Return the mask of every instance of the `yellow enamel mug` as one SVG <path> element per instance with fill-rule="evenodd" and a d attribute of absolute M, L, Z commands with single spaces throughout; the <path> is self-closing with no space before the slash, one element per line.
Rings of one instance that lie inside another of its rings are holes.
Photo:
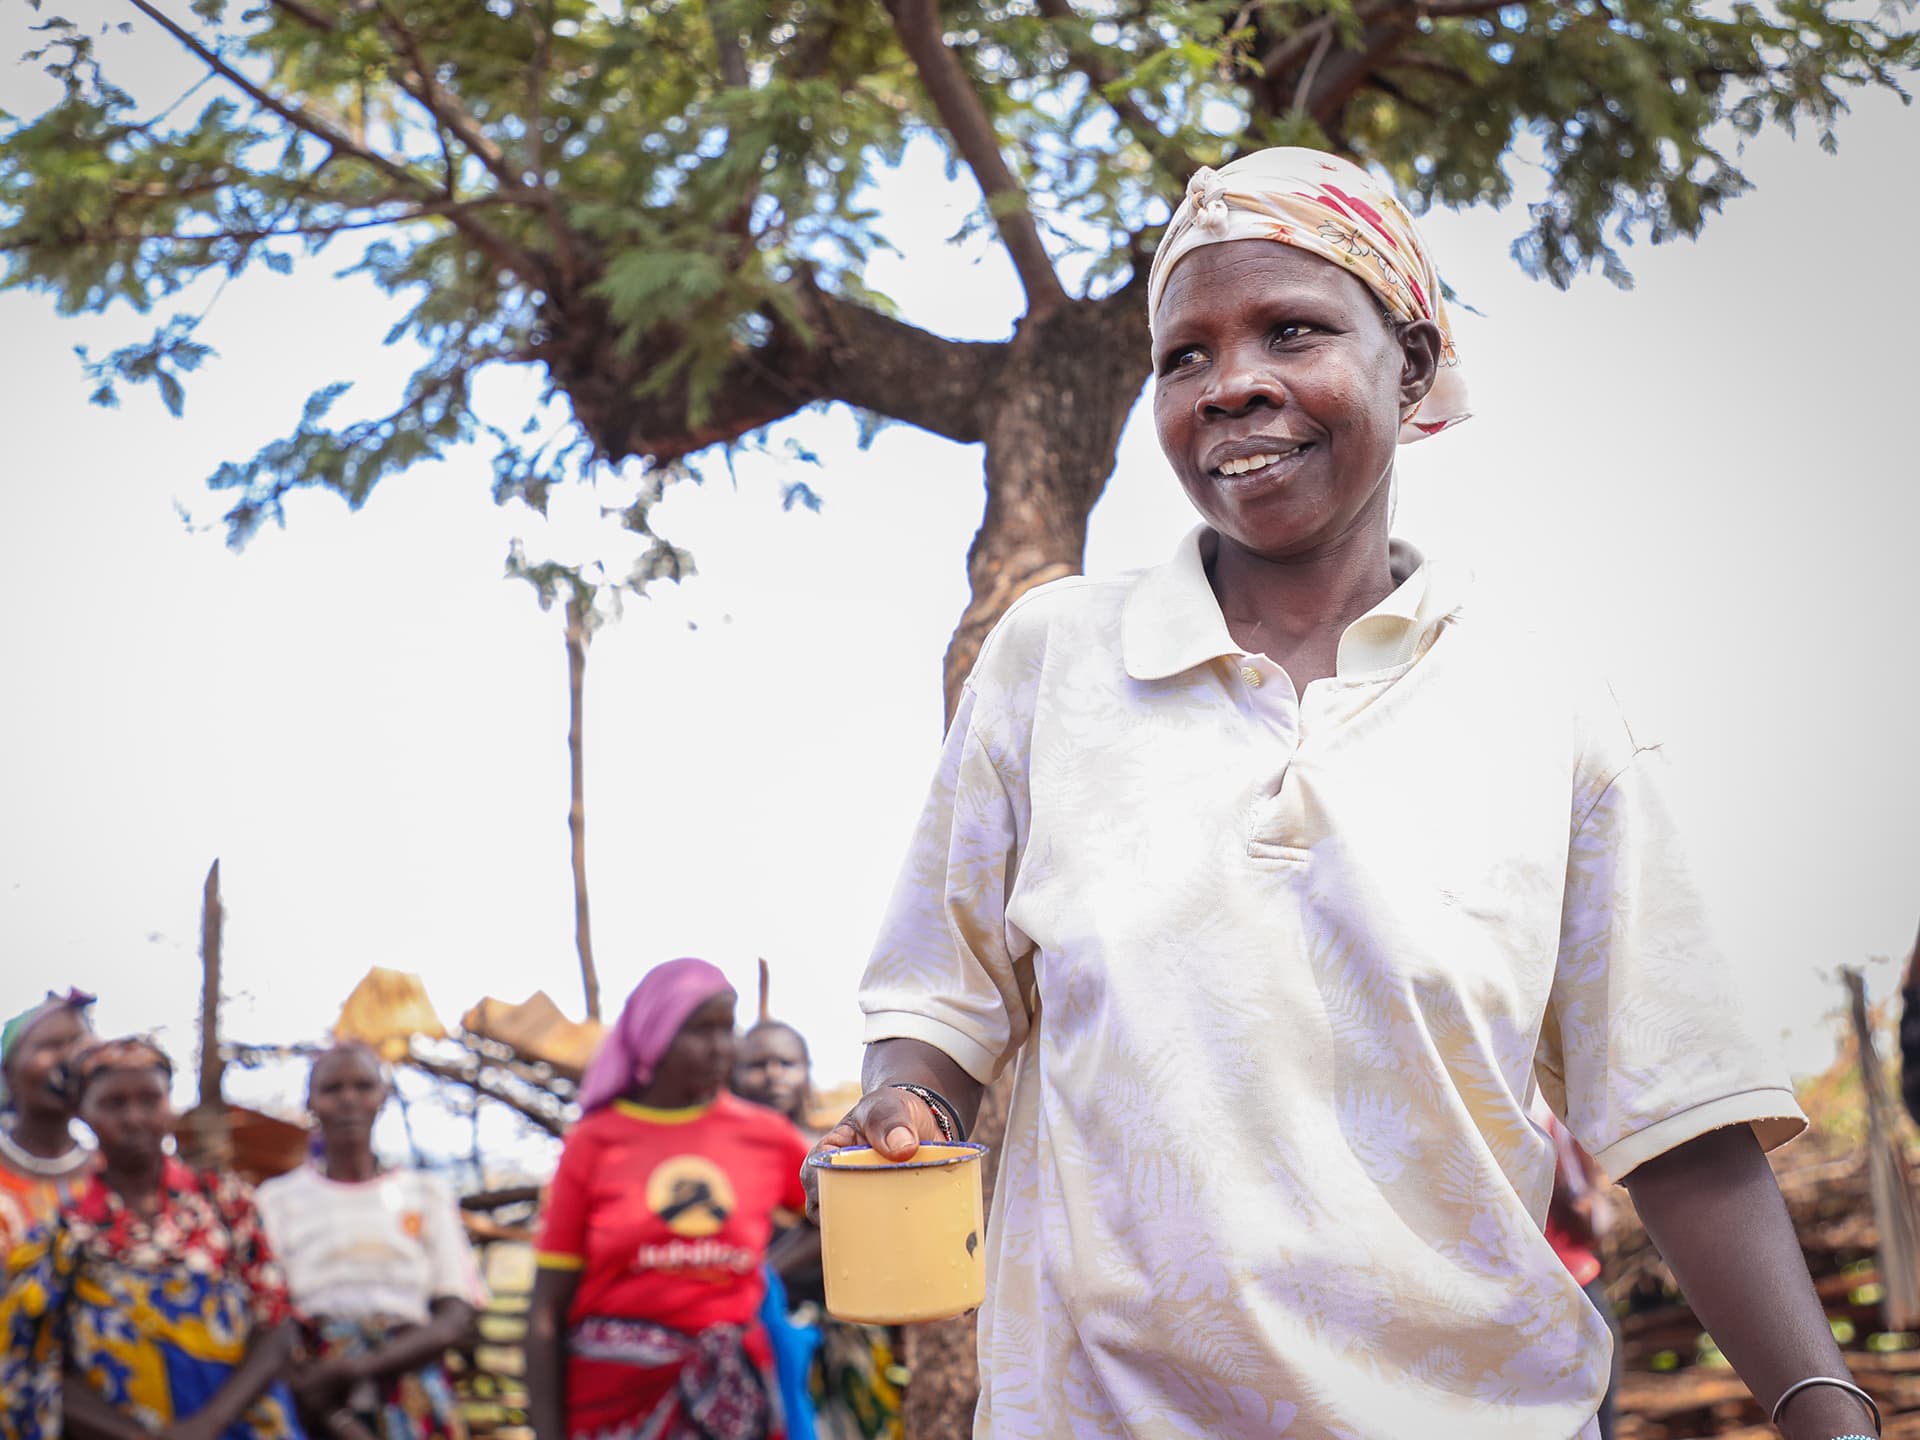
<path fill-rule="evenodd" d="M 838 1319 L 877 1325 L 913 1323 L 953 1317 L 976 1308 L 985 1300 L 985 1277 L 982 1162 L 987 1147 L 972 1143 L 922 1143 L 911 1160 L 893 1164 L 865 1145 L 825 1151 L 809 1159 L 817 1174 L 826 1309 Z"/>

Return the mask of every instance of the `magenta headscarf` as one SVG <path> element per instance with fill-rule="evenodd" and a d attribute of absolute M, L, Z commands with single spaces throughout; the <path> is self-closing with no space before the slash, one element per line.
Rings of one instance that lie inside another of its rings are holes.
<path fill-rule="evenodd" d="M 620 1017 L 610 1029 L 584 1075 L 577 1096 L 583 1113 L 603 1108 L 637 1085 L 646 1085 L 677 1034 L 695 1010 L 715 996 L 734 992 L 730 982 L 715 965 L 698 958 L 680 958 L 660 964 L 646 974 L 628 997 Z"/>

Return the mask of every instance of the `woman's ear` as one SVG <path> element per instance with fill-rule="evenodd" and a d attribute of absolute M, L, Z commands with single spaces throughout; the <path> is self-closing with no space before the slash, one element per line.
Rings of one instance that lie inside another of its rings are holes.
<path fill-rule="evenodd" d="M 1434 322 L 1422 319 L 1397 327 L 1396 333 L 1403 355 L 1400 395 L 1403 418 L 1424 400 L 1437 379 L 1443 346 L 1440 330 Z"/>

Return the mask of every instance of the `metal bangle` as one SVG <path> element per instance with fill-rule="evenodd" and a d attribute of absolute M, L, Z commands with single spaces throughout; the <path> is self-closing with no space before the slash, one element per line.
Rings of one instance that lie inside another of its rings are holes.
<path fill-rule="evenodd" d="M 949 1143 L 965 1142 L 966 1130 L 955 1107 L 943 1096 L 927 1087 L 912 1083 L 899 1082 L 889 1086 L 913 1094 L 927 1105 L 944 1140 Z"/>
<path fill-rule="evenodd" d="M 1874 1431 L 1879 1432 L 1885 1427 L 1879 1405 L 1868 1392 L 1850 1380 L 1833 1377 L 1813 1376 L 1801 1380 L 1787 1387 L 1776 1400 L 1770 1416 L 1770 1423 L 1779 1429 L 1781 1416 L 1787 1404 L 1794 1396 L 1807 1389 L 1820 1386 L 1828 1386 L 1841 1389 L 1861 1401 L 1869 1410 L 1873 1419 Z"/>

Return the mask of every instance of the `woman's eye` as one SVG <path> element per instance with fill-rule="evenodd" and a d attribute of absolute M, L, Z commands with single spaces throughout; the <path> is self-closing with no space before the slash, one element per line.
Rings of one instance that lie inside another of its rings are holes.
<path fill-rule="evenodd" d="M 1274 337 L 1278 340 L 1290 340 L 1299 338 L 1314 332 L 1318 327 L 1305 322 L 1288 322 L 1274 327 Z"/>
<path fill-rule="evenodd" d="M 1163 363 L 1162 373 L 1170 373 L 1196 361 L 1202 355 L 1198 346 L 1187 346 L 1169 353 Z"/>

